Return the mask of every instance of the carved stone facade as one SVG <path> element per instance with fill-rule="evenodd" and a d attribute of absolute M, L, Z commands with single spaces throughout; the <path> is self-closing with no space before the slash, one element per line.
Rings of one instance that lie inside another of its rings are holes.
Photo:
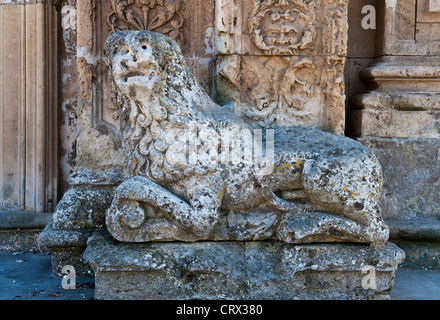
<path fill-rule="evenodd" d="M 110 245 L 106 237 L 92 236 L 96 230 L 106 230 L 106 214 L 114 199 L 116 188 L 126 181 L 124 150 L 124 138 L 120 131 L 120 117 L 113 102 L 113 94 L 104 60 L 104 44 L 109 35 L 119 30 L 149 30 L 161 33 L 173 39 L 180 45 L 186 62 L 202 87 L 216 103 L 233 112 L 249 126 L 256 129 L 278 126 L 314 128 L 354 138 L 374 152 L 382 167 L 384 188 L 379 203 L 392 240 L 406 250 L 409 263 L 420 263 L 416 253 L 439 239 L 439 201 L 440 95 L 440 4 L 438 0 L 327 0 L 110 0 L 0 0 L 0 218 L 9 221 L 19 213 L 26 228 L 37 227 L 30 220 L 48 210 L 52 220 L 40 237 L 40 245 L 53 249 L 55 274 L 66 264 L 78 265 L 78 273 L 87 272 L 89 267 L 84 261 L 83 253 L 89 242 L 88 256 L 104 279 L 111 276 L 111 268 L 118 266 L 121 278 L 134 270 L 162 272 L 152 259 L 128 267 L 113 259 L 103 263 L 99 250 L 117 252 L 123 247 Z M 252 242 L 258 239 L 284 240 L 289 237 L 296 243 L 288 215 L 284 224 L 277 225 L 278 236 L 285 230 L 284 238 L 267 237 L 263 225 L 272 222 L 273 215 L 244 216 L 235 212 L 220 216 L 221 225 L 229 228 L 226 233 L 214 233 L 204 240 L 221 235 L 224 242 L 214 248 L 234 257 L 262 257 L 271 248 Z M 363 248 L 364 260 L 355 254 L 358 263 L 351 270 L 320 264 L 318 270 L 293 268 L 297 275 L 289 280 L 298 281 L 311 275 L 322 274 L 323 279 L 333 272 L 360 272 L 363 264 L 376 263 L 379 251 Z M 381 257 L 386 261 L 381 292 L 389 293 L 395 270 L 403 258 L 396 247 L 386 247 Z M 266 261 L 283 261 L 285 270 L 291 270 L 288 257 L 296 257 L 283 243 Z M 362 28 L 365 5 L 375 8 L 376 29 Z M 336 254 L 333 247 L 298 246 L 298 252 Z M 186 259 L 193 256 L 192 249 L 186 249 L 173 260 L 165 258 L 156 262 L 185 264 Z M 303 219 L 310 232 L 317 232 L 325 219 Z M 169 239 L 188 239 L 178 230 L 165 228 Z M 203 275 L 203 265 L 184 265 L 187 269 Z M 229 240 L 244 240 L 243 246 L 225 246 Z M 162 252 L 163 248 L 146 245 L 141 250 Z M 201 243 L 199 249 L 208 257 L 210 248 Z M 353 253 L 358 247 L 347 247 L 338 252 Z M 439 260 L 432 259 L 430 266 L 440 268 Z M 157 213 L 147 210 L 147 217 L 155 219 Z M 136 252 L 137 248 L 126 245 L 127 252 Z M 217 271 L 227 279 L 227 275 L 220 266 Z M 242 224 L 253 225 L 245 230 L 239 228 Z M 256 292 L 248 282 L 247 292 Z M 365 296 L 372 297 L 378 292 L 368 292 Z M 0 229 L 9 225 L 0 221 Z M 125 225 L 136 224 L 136 218 Z M 247 270 L 258 270 L 257 264 Z M 177 249 L 171 243 L 170 252 Z"/>
<path fill-rule="evenodd" d="M 377 40 L 377 53 L 380 57 L 370 66 L 362 71 L 360 75 L 371 91 L 356 97 L 351 105 L 350 119 L 350 130 L 354 135 L 363 137 L 404 138 L 439 138 L 438 123 L 440 67 L 438 56 L 440 52 L 440 40 L 434 35 L 440 24 L 440 16 L 436 10 L 435 1 L 424 0 L 415 5 L 415 1 L 396 2 L 386 1 L 382 9 L 385 15 L 385 19 L 388 23 L 382 27 L 383 37 Z"/>
<path fill-rule="evenodd" d="M 172 1 L 145 1 L 139 0 L 131 1 L 111 0 L 112 11 L 107 19 L 108 25 L 111 32 L 123 30 L 148 30 L 161 33 L 167 35 L 181 45 L 183 44 L 183 39 L 182 28 L 184 23 L 184 19 L 180 11 L 184 0 Z"/>
<path fill-rule="evenodd" d="M 375 52 L 368 52 L 364 59 L 354 59 L 349 64 L 350 69 L 356 68 L 362 82 L 359 86 L 355 84 L 350 89 L 348 104 L 347 134 L 358 137 L 359 141 L 373 149 L 378 156 L 384 170 L 384 191 L 381 202 L 386 218 L 390 220 L 391 228 L 396 230 L 394 235 L 405 229 L 411 239 L 417 233 L 429 238 L 430 228 L 436 227 L 440 203 L 437 194 L 440 177 L 437 169 L 440 132 L 439 130 L 440 64 L 439 56 L 440 52 L 438 29 L 440 25 L 440 17 L 437 5 L 439 1 L 421 0 L 417 1 L 386 1 L 377 3 L 378 14 L 383 14 L 384 24 L 378 24 L 377 34 L 375 38 Z M 426 221 L 432 221 L 431 227 L 427 227 Z"/>
<path fill-rule="evenodd" d="M 339 134 L 344 134 L 345 120 L 344 68 L 347 45 L 347 1 L 333 1 L 329 2 L 285 0 L 281 1 L 269 1 L 239 2 L 224 0 L 218 2 L 216 8 L 217 23 L 216 46 L 218 56 L 217 71 L 217 100 L 223 104 L 229 104 L 230 108 L 249 123 L 254 123 L 263 128 L 275 124 L 291 126 L 300 126 L 313 127 Z M 268 83 L 267 77 L 273 80 Z"/>

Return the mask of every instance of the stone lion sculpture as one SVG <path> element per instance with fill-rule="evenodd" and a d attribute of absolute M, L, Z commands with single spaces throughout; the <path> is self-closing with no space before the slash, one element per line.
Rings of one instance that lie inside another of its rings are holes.
<path fill-rule="evenodd" d="M 105 46 L 105 56 L 114 103 L 118 111 L 125 150 L 127 179 L 115 191 L 114 200 L 106 215 L 106 225 L 115 239 L 126 242 L 222 240 L 278 240 L 291 243 L 332 242 L 355 242 L 375 244 L 387 242 L 389 232 L 381 217 L 378 201 L 382 186 L 382 174 L 379 162 L 371 151 L 352 139 L 309 128 L 281 127 L 268 128 L 259 135 L 252 127 L 226 108 L 218 105 L 206 94 L 187 66 L 179 46 L 167 36 L 147 31 L 123 31 L 110 34 Z M 237 152 L 235 161 L 219 161 L 218 157 L 227 155 L 239 143 L 245 146 L 253 146 L 253 152 L 265 149 L 266 157 L 247 157 Z M 222 144 L 214 143 L 216 138 L 225 136 L 228 131 L 231 144 Z"/>

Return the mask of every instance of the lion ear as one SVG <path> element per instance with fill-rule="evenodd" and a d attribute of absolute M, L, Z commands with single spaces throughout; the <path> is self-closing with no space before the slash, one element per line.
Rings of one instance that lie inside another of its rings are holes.
<path fill-rule="evenodd" d="M 111 66 L 113 56 L 115 51 L 121 48 L 124 44 L 126 40 L 127 32 L 128 31 L 117 31 L 109 35 L 105 43 L 103 53 L 103 60 L 107 67 Z"/>

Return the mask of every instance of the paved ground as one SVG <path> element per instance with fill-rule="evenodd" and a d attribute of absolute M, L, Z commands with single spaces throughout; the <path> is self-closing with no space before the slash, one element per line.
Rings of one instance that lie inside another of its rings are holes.
<path fill-rule="evenodd" d="M 86 300 L 93 299 L 94 285 L 94 279 L 91 277 L 77 277 L 77 290 L 64 290 L 61 285 L 61 278 L 55 277 L 51 272 L 51 259 L 49 254 L 34 254 L 30 253 L 22 254 L 0 253 L 0 300 Z M 440 271 L 397 270 L 396 274 L 395 287 L 391 295 L 391 300 L 440 300 Z"/>
<path fill-rule="evenodd" d="M 61 285 L 61 279 L 53 275 L 51 271 L 51 258 L 49 254 L 36 254 L 28 253 L 22 254 L 0 253 L 0 300 L 85 300 L 92 299 L 94 292 L 94 281 L 93 277 L 76 277 L 77 286 L 78 290 L 64 290 Z"/>
<path fill-rule="evenodd" d="M 404 270 L 397 270 L 396 275 L 394 289 L 391 295 L 391 300 L 440 300 L 440 271 Z"/>

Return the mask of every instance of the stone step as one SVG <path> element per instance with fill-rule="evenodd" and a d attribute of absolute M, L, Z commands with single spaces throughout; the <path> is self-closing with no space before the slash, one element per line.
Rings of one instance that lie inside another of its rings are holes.
<path fill-rule="evenodd" d="M 390 229 L 390 240 L 403 250 L 405 251 L 405 260 L 400 267 L 400 268 L 409 270 L 440 271 L 440 221 L 430 220 L 413 220 L 409 221 L 388 221 L 386 222 Z"/>

